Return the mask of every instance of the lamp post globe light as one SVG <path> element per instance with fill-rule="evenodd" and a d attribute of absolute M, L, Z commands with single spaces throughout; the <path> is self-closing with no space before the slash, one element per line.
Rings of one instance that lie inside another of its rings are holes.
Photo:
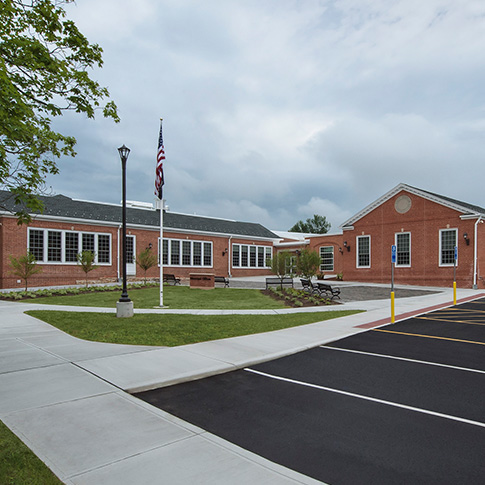
<path fill-rule="evenodd" d="M 126 267 L 127 261 L 126 238 L 126 164 L 130 151 L 131 150 L 124 145 L 118 149 L 122 165 L 122 276 L 123 284 L 121 297 L 117 303 L 117 317 L 132 317 L 134 313 L 133 308 L 133 303 L 130 299 L 127 292 L 127 274 Z"/>

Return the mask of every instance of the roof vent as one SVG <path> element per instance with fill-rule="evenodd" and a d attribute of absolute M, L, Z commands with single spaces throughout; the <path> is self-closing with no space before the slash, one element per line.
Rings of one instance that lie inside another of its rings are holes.
<path fill-rule="evenodd" d="M 152 203 L 137 201 L 128 201 L 127 199 L 126 204 L 127 207 L 145 209 L 153 209 L 153 205 Z"/>

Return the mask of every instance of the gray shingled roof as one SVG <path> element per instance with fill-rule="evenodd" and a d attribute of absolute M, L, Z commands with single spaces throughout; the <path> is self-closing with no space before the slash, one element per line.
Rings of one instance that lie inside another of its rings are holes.
<path fill-rule="evenodd" d="M 434 193 L 421 189 L 416 189 L 431 195 L 453 204 L 460 206 L 474 214 L 478 213 L 479 214 L 485 215 L 485 208 L 475 205 L 471 204 L 455 199 L 438 194 Z"/>
<path fill-rule="evenodd" d="M 278 239 L 278 236 L 260 224 L 190 215 L 168 212 L 164 212 L 164 229 L 168 229 L 224 234 L 254 237 L 259 238 Z M 39 196 L 44 205 L 43 216 L 53 216 L 65 219 L 75 219 L 115 223 L 121 223 L 122 211 L 120 206 L 72 199 L 63 195 L 54 196 Z M 159 211 L 140 208 L 127 207 L 127 224 L 159 227 L 160 220 Z M 13 198 L 9 192 L 0 190 L 0 207 L 12 212 L 17 211 Z"/>

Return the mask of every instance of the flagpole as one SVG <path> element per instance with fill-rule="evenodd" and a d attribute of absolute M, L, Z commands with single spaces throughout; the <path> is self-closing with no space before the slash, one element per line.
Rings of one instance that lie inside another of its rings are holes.
<path fill-rule="evenodd" d="M 165 155 L 163 143 L 162 125 L 163 119 L 160 117 L 160 128 L 157 155 L 156 173 L 155 182 L 155 194 L 157 198 L 156 206 L 160 211 L 160 237 L 159 252 L 160 282 L 159 280 L 160 307 L 163 307 L 163 217 L 164 201 L 162 193 L 164 182 L 163 167 L 163 163 L 165 159 Z"/>
<path fill-rule="evenodd" d="M 160 202 L 160 307 L 163 307 L 163 216 L 164 200 L 163 198 Z"/>

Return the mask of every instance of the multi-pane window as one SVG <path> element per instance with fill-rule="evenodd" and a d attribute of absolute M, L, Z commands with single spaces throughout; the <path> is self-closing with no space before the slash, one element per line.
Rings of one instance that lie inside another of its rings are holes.
<path fill-rule="evenodd" d="M 240 264 L 240 245 L 235 244 L 234 246 L 233 244 L 232 259 L 232 266 L 235 267 L 239 266 Z"/>
<path fill-rule="evenodd" d="M 182 265 L 187 265 L 187 266 L 191 265 L 191 241 L 182 241 Z"/>
<path fill-rule="evenodd" d="M 411 233 L 396 233 L 396 266 L 411 266 Z"/>
<path fill-rule="evenodd" d="M 97 260 L 98 263 L 110 263 L 110 250 L 111 246 L 110 241 L 110 235 L 101 235 L 101 234 L 97 236 L 98 241 Z"/>
<path fill-rule="evenodd" d="M 370 267 L 370 236 L 357 236 L 357 267 Z"/>
<path fill-rule="evenodd" d="M 238 244 L 233 244 L 232 249 L 232 267 L 238 267 L 267 268 L 267 259 L 271 259 L 272 255 L 272 248 L 267 246 L 262 246 Z"/>
<path fill-rule="evenodd" d="M 454 249 L 457 244 L 457 229 L 447 229 L 440 231 L 440 265 L 454 265 Z"/>
<path fill-rule="evenodd" d="M 29 234 L 29 252 L 34 256 L 36 260 L 41 261 L 44 259 L 44 231 L 40 230 L 30 229 Z"/>
<path fill-rule="evenodd" d="M 180 263 L 180 241 L 178 240 L 171 240 L 171 245 L 170 243 L 171 251 L 170 264 L 173 265 L 179 265 Z"/>
<path fill-rule="evenodd" d="M 212 242 L 206 242 L 187 240 L 167 239 L 163 239 L 163 262 L 164 266 L 185 266 L 208 267 L 212 266 Z"/>
<path fill-rule="evenodd" d="M 111 236 L 108 234 L 88 233 L 72 231 L 57 231 L 46 229 L 37 229 L 29 228 L 28 233 L 28 249 L 34 256 L 38 262 L 45 263 L 69 263 L 73 264 L 77 263 L 77 254 L 81 251 L 90 251 L 94 252 L 96 256 L 95 261 L 98 264 L 111 264 Z"/>
<path fill-rule="evenodd" d="M 58 231 L 48 231 L 48 240 L 47 257 L 47 261 L 52 262 L 62 262 L 62 232 Z"/>
<path fill-rule="evenodd" d="M 250 246 L 250 259 L 249 263 L 250 267 L 256 267 L 256 258 L 257 248 L 254 246 Z"/>
<path fill-rule="evenodd" d="M 320 255 L 321 261 L 320 270 L 323 271 L 333 271 L 334 269 L 334 247 L 332 246 L 327 246 L 323 247 L 320 247 Z"/>
<path fill-rule="evenodd" d="M 201 266 L 202 264 L 202 243 L 200 242 L 193 242 L 193 265 L 196 266 Z"/>
<path fill-rule="evenodd" d="M 204 242 L 204 266 L 211 266 L 212 264 L 212 244 L 208 242 Z"/>
<path fill-rule="evenodd" d="M 135 240 L 134 236 L 126 236 L 126 263 L 129 264 L 133 264 L 134 262 L 134 248 Z"/>
<path fill-rule="evenodd" d="M 79 251 L 79 233 L 75 232 L 65 232 L 65 262 L 77 262 L 77 255 Z"/>
<path fill-rule="evenodd" d="M 88 251 L 95 252 L 95 234 L 83 233 L 82 236 L 82 251 Z"/>
<path fill-rule="evenodd" d="M 248 267 L 248 246 L 244 245 L 242 246 L 241 247 L 241 257 L 240 266 L 244 267 Z"/>
<path fill-rule="evenodd" d="M 164 239 L 163 242 L 163 265 L 168 265 L 169 257 L 169 241 L 166 239 Z M 159 262 L 160 264 L 160 261 Z"/>
<path fill-rule="evenodd" d="M 272 253 L 273 255 L 272 247 L 265 247 L 265 259 L 263 263 L 263 267 L 264 266 L 270 267 L 271 265 Z"/>

